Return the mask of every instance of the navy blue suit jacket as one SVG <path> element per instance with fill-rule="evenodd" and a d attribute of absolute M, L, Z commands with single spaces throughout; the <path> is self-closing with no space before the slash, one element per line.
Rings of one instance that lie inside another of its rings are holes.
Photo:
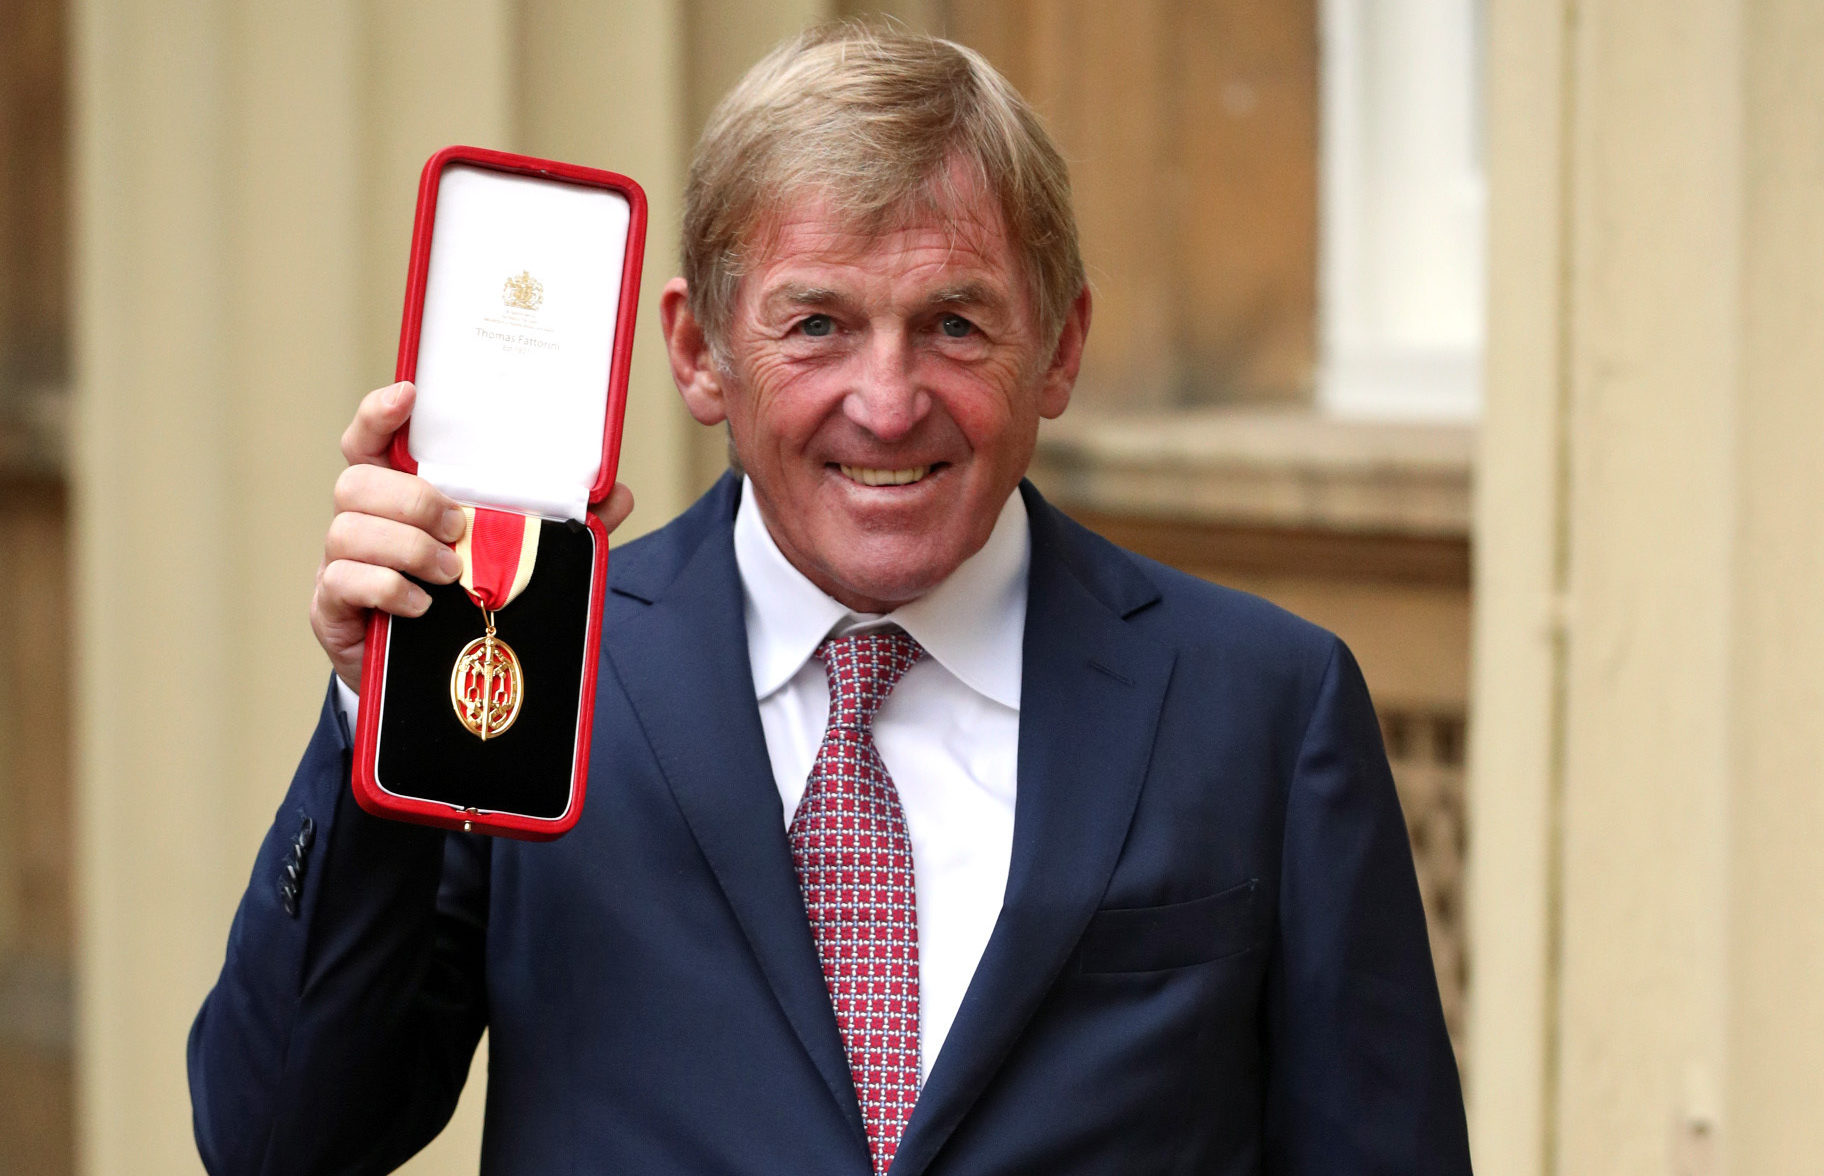
<path fill-rule="evenodd" d="M 350 798 L 348 746 L 329 703 L 260 855 L 231 931 L 224 968 L 191 1033 L 189 1061 L 198 1146 L 212 1173 L 387 1172 L 446 1123 L 483 1027 L 491 1030 L 484 1173 L 868 1174 L 863 1127 L 799 893 L 754 699 L 731 531 L 740 483 L 728 477 L 669 527 L 615 551 L 607 600 L 588 806 L 572 833 L 549 845 L 451 835 L 367 817 Z M 895 1174 L 950 1176 L 1175 1173 L 1420 1174 L 1469 1172 L 1458 1077 L 1439 1006 L 1406 835 L 1367 693 L 1349 653 L 1334 637 L 1271 606 L 1121 551 L 1066 519 L 1026 486 L 1032 545 L 1011 869 L 1002 914 L 902 1139 Z M 302 863 L 295 903 L 280 895 L 288 861 Z"/>

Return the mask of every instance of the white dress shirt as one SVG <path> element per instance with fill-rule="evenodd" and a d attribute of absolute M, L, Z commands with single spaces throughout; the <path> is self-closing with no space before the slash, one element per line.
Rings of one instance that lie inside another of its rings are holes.
<path fill-rule="evenodd" d="M 788 828 L 799 803 L 828 720 L 828 686 L 823 664 L 811 656 L 823 638 L 897 623 L 927 651 L 904 676 L 873 719 L 874 742 L 899 794 L 913 851 L 920 969 L 920 1078 L 927 1077 L 960 1006 L 999 913 L 1008 877 L 1014 816 L 1022 656 L 1030 544 L 1025 506 L 1017 490 L 1009 497 L 986 544 L 934 590 L 885 616 L 855 614 L 817 588 L 782 556 L 761 518 L 748 482 L 735 520 L 734 549 L 743 585 L 750 663 L 770 760 Z"/>

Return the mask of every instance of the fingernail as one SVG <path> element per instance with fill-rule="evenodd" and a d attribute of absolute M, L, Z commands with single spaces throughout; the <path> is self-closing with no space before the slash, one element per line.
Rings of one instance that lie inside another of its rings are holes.
<path fill-rule="evenodd" d="M 461 559 L 453 549 L 445 547 L 440 549 L 437 558 L 438 567 L 445 577 L 446 582 L 453 581 L 459 577 L 462 569 Z"/>
<path fill-rule="evenodd" d="M 408 607 L 413 610 L 413 615 L 422 615 L 430 607 L 432 600 L 428 593 L 414 585 L 409 588 L 407 599 Z"/>
<path fill-rule="evenodd" d="M 440 523 L 440 535 L 447 541 L 453 543 L 462 537 L 466 529 L 466 520 L 462 511 L 457 508 L 450 508 L 445 511 Z"/>
<path fill-rule="evenodd" d="M 403 385 L 395 384 L 384 396 L 385 406 L 389 409 L 398 408 L 403 396 Z"/>

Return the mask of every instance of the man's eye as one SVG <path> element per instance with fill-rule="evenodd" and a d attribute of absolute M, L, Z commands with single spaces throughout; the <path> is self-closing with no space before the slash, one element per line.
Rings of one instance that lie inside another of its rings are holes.
<path fill-rule="evenodd" d="M 833 321 L 828 315 L 818 314 L 807 317 L 800 324 L 800 329 L 803 334 L 813 337 L 824 337 L 830 335 L 833 329 Z"/>
<path fill-rule="evenodd" d="M 973 324 L 966 319 L 956 315 L 945 315 L 941 321 L 941 329 L 947 337 L 956 338 L 964 338 L 971 334 L 975 329 Z"/>

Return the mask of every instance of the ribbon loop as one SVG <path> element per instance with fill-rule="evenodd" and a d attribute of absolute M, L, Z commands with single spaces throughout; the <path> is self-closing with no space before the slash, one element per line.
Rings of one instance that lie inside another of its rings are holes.
<path fill-rule="evenodd" d="M 480 608 L 492 611 L 502 609 L 523 591 L 530 579 L 537 557 L 540 523 L 538 517 L 484 508 L 461 506 L 467 522 L 464 534 L 454 547 L 462 563 L 461 585 Z"/>

